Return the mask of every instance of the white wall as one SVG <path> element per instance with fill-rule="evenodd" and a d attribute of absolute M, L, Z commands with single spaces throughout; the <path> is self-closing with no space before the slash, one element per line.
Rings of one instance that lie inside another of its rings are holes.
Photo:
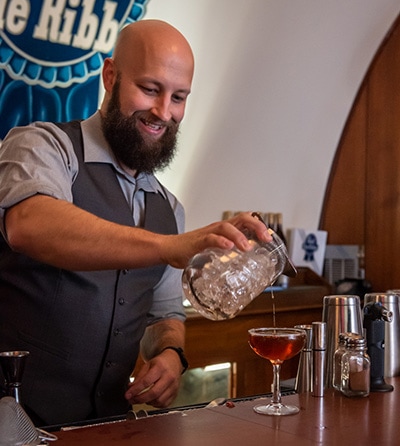
<path fill-rule="evenodd" d="M 196 58 L 196 73 L 185 119 L 182 125 L 178 155 L 171 167 L 160 175 L 163 182 L 180 198 L 186 209 L 188 230 L 219 219 L 223 210 L 250 210 L 283 212 L 285 227 L 317 228 L 327 181 L 336 148 L 356 94 L 375 52 L 400 11 L 400 0 L 148 0 L 146 17 L 166 20 L 182 31 L 192 45 Z"/>

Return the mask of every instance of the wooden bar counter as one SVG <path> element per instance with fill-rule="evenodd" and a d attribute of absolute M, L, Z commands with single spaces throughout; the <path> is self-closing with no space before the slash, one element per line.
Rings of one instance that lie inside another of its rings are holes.
<path fill-rule="evenodd" d="M 174 411 L 135 420 L 121 421 L 54 433 L 58 436 L 57 445 L 64 446 L 84 445 L 89 446 L 117 445 L 166 446 L 232 446 L 291 445 L 301 446 L 316 445 L 350 446 L 359 445 L 399 445 L 400 433 L 400 377 L 385 379 L 394 386 L 394 391 L 387 393 L 372 393 L 366 398 L 348 398 L 332 389 L 327 390 L 324 397 L 316 398 L 308 393 L 288 395 L 283 397 L 283 402 L 289 402 L 299 405 L 301 411 L 295 415 L 276 417 L 256 414 L 252 409 L 255 403 L 265 399 L 238 401 L 211 408 L 190 409 L 179 411 Z"/>
<path fill-rule="evenodd" d="M 274 292 L 272 297 L 270 292 L 263 293 L 258 297 L 233 319 L 224 321 L 213 321 L 205 318 L 189 308 L 186 326 L 186 345 L 185 350 L 191 368 L 202 367 L 212 364 L 227 362 L 234 364 L 234 374 L 232 381 L 231 397 L 242 397 L 269 392 L 272 381 L 272 367 L 250 349 L 247 339 L 247 330 L 254 327 L 273 326 L 273 304 L 276 312 L 276 326 L 285 327 L 292 327 L 299 324 L 310 324 L 314 321 L 321 321 L 322 317 L 323 296 L 331 294 L 331 287 L 325 280 L 307 268 L 299 268 L 298 274 L 295 279 L 291 279 L 289 288 Z M 299 356 L 283 364 L 281 375 L 282 380 L 292 378 L 296 375 Z"/>

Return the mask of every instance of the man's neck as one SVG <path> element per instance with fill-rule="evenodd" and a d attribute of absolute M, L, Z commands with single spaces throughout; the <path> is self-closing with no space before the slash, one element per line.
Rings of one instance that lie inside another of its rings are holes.
<path fill-rule="evenodd" d="M 135 169 L 131 169 L 129 168 L 125 165 L 119 161 L 118 161 L 120 166 L 126 173 L 134 178 L 136 178 L 139 172 Z"/>

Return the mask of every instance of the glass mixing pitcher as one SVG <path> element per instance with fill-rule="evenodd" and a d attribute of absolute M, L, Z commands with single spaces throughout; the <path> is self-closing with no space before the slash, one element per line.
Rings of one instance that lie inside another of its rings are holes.
<path fill-rule="evenodd" d="M 296 270 L 290 260 L 284 243 L 276 233 L 268 228 L 273 240 L 267 243 L 261 242 L 253 235 L 246 234 L 252 246 L 250 251 L 244 252 L 235 247 L 231 250 L 215 249 L 207 249 L 193 257 L 183 273 L 182 284 L 185 296 L 196 311 L 211 320 L 221 320 L 230 319 L 234 317 L 267 287 L 273 284 L 279 275 L 283 273 L 288 276 L 292 277 L 296 274 Z"/>

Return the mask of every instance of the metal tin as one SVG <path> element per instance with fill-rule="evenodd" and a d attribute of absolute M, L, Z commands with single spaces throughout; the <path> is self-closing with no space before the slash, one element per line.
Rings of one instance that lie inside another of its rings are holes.
<path fill-rule="evenodd" d="M 322 319 L 326 324 L 326 340 L 327 344 L 326 349 L 326 387 L 332 387 L 333 371 L 333 364 L 334 354 L 337 348 L 340 333 L 349 332 L 363 334 L 362 314 L 359 296 L 351 295 L 332 295 L 324 297 L 323 304 L 323 310 Z"/>
<path fill-rule="evenodd" d="M 313 396 L 320 397 L 324 396 L 325 383 L 326 357 L 326 322 L 313 322 L 312 324 L 313 366 Z"/>

